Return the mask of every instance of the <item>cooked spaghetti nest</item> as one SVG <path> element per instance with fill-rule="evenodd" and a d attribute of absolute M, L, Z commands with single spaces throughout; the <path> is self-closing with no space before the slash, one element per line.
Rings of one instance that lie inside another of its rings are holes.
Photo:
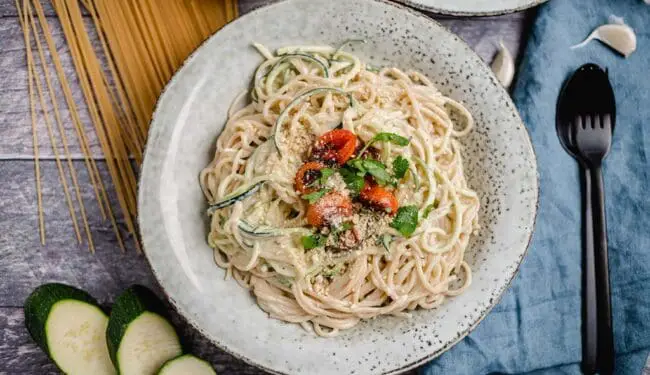
<path fill-rule="evenodd" d="M 262 45 L 253 44 L 266 60 L 257 67 L 250 93 L 251 102 L 240 110 L 231 109 L 225 128 L 217 140 L 215 158 L 200 174 L 200 184 L 210 205 L 211 222 L 208 243 L 214 250 L 214 261 L 243 286 L 251 290 L 261 308 L 274 318 L 299 324 L 321 336 L 333 335 L 364 320 L 381 315 L 409 316 L 408 312 L 417 308 L 430 309 L 463 292 L 471 283 L 471 271 L 464 257 L 471 235 L 478 230 L 479 198 L 467 185 L 463 170 L 462 148 L 457 139 L 470 133 L 474 123 L 466 107 L 439 92 L 429 79 L 417 71 L 403 71 L 393 67 L 376 69 L 341 48 L 326 46 L 291 46 L 278 49 L 274 55 Z M 326 144 L 323 152 L 323 140 L 334 134 L 354 134 L 355 154 L 341 164 L 339 143 Z M 334 195 L 346 205 L 329 211 L 320 209 Z M 317 168 L 302 176 L 301 168 L 314 160 L 330 172 Z M 370 187 L 381 193 L 377 201 L 367 197 Z M 313 212 L 321 214 L 315 222 Z"/>

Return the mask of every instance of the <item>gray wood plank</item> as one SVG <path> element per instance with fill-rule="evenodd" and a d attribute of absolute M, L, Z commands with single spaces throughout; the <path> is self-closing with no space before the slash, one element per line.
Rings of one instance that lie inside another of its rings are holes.
<path fill-rule="evenodd" d="M 33 161 L 0 161 L 0 174 L 5 182 L 0 195 L 0 273 L 0 306 L 20 306 L 33 288 L 47 281 L 67 282 L 83 288 L 99 298 L 111 299 L 123 289 L 134 283 L 139 283 L 152 287 L 157 286 L 144 257 L 135 253 L 132 238 L 127 241 L 127 252 L 122 255 L 110 222 L 102 219 L 84 164 L 78 160 L 75 164 L 92 235 L 96 248 L 96 255 L 90 254 L 86 243 L 77 243 L 54 161 L 42 161 L 41 166 L 46 235 L 46 246 L 41 246 L 39 240 L 36 195 Z M 105 181 L 109 181 L 104 163 L 98 161 L 98 167 Z M 124 223 L 117 216 L 124 235 Z M 109 195 L 114 194 L 111 189 Z"/>
<path fill-rule="evenodd" d="M 28 71 L 23 34 L 18 18 L 2 18 L 0 24 L 0 158 L 26 157 L 32 155 L 32 139 L 31 118 L 28 85 Z M 58 20 L 54 18 L 48 18 L 54 41 L 64 70 L 69 80 L 73 97 L 83 123 L 93 155 L 101 156 L 101 150 L 88 114 L 82 92 L 77 81 L 73 62 L 68 52 L 68 48 Z M 50 68 L 50 74 L 66 135 L 71 145 L 70 151 L 78 157 L 82 154 L 67 105 L 64 100 L 62 90 L 56 76 L 49 52 L 41 39 L 42 43 L 46 49 L 46 59 Z M 37 124 L 41 154 L 45 157 L 50 157 L 54 154 L 50 146 L 44 117 L 41 113 L 41 106 L 37 103 Z M 46 94 L 46 105 L 52 125 L 56 127 L 52 104 L 49 100 L 49 94 Z M 35 55 L 34 57 L 41 75 L 41 83 L 43 90 L 47 90 L 43 73 L 40 67 L 40 59 Z M 63 153 L 63 147 L 59 139 L 58 153 Z"/>

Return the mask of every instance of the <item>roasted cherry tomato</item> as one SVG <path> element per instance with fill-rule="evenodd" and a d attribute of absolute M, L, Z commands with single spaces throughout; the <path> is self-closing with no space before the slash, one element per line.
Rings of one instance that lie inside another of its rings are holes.
<path fill-rule="evenodd" d="M 324 163 L 313 161 L 311 162 L 307 162 L 301 166 L 295 176 L 294 183 L 294 189 L 300 193 L 305 194 L 310 193 L 316 190 L 316 189 L 308 186 L 314 182 L 320 177 L 320 170 L 326 167 Z"/>
<path fill-rule="evenodd" d="M 394 194 L 388 190 L 371 182 L 367 181 L 360 193 L 360 199 L 372 207 L 386 212 L 393 215 L 398 211 L 398 202 Z"/>
<path fill-rule="evenodd" d="M 342 165 L 348 161 L 354 154 L 357 148 L 358 140 L 355 134 L 348 130 L 342 129 L 335 129 L 324 134 L 318 138 L 314 145 L 312 152 L 312 156 L 315 160 L 319 160 L 329 162 L 336 162 L 337 164 Z"/>
<path fill-rule="evenodd" d="M 316 202 L 308 207 L 307 214 L 307 220 L 309 224 L 317 227 L 329 224 L 339 218 L 351 216 L 353 212 L 353 207 L 350 198 L 338 192 L 329 192 Z"/>

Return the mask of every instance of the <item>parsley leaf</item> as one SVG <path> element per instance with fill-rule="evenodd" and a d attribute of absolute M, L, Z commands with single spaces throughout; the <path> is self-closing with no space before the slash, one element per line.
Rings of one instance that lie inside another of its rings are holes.
<path fill-rule="evenodd" d="M 359 172 L 355 174 L 361 178 L 367 173 L 374 177 L 378 184 L 382 185 L 393 184 L 394 180 L 392 176 L 386 171 L 386 166 L 379 161 L 372 159 L 360 159 L 356 158 L 348 161 L 348 165 Z"/>
<path fill-rule="evenodd" d="M 348 188 L 353 195 L 358 195 L 363 188 L 364 184 L 363 176 L 359 176 L 356 171 L 349 167 L 345 166 L 345 167 L 339 169 L 338 171 L 341 176 L 346 184 Z"/>
<path fill-rule="evenodd" d="M 394 133 L 380 132 L 371 139 L 370 143 L 379 142 L 390 142 L 396 145 L 401 146 L 405 146 L 409 144 L 409 139 Z"/>
<path fill-rule="evenodd" d="M 366 150 L 375 142 L 390 142 L 399 146 L 404 146 L 408 145 L 410 141 L 409 139 L 394 133 L 381 132 L 378 133 L 372 138 L 367 143 L 358 154 L 359 156 L 363 155 Z"/>
<path fill-rule="evenodd" d="M 344 222 L 336 226 L 332 227 L 332 233 L 340 233 L 348 230 L 352 228 L 353 226 L 354 225 L 350 222 Z"/>
<path fill-rule="evenodd" d="M 321 271 L 321 275 L 325 277 L 331 278 L 338 275 L 342 270 L 344 265 L 344 263 L 339 263 L 334 266 L 325 268 Z"/>
<path fill-rule="evenodd" d="M 328 189 L 321 189 L 321 190 L 307 194 L 303 195 L 302 194 L 302 198 L 309 201 L 310 204 L 313 204 L 321 198 L 327 193 L 331 190 Z"/>
<path fill-rule="evenodd" d="M 379 246 L 379 244 L 383 245 L 383 246 L 388 253 L 390 250 L 390 245 L 393 240 L 393 236 L 389 235 L 391 234 L 384 233 L 379 238 L 378 237 L 376 242 Z"/>
<path fill-rule="evenodd" d="M 378 161 L 371 159 L 363 159 L 363 166 L 366 172 L 373 176 L 377 183 L 381 185 L 386 185 L 392 183 L 393 178 L 386 170 L 386 166 L 382 163 Z"/>
<path fill-rule="evenodd" d="M 319 179 L 318 180 L 322 186 L 323 185 L 324 185 L 329 177 L 333 175 L 335 171 L 334 169 L 330 168 L 324 168 L 320 170 L 321 175 Z"/>
<path fill-rule="evenodd" d="M 317 247 L 324 246 L 327 240 L 327 237 L 319 234 L 312 234 L 314 235 L 304 236 L 300 239 L 304 248 L 304 249 L 309 250 Z"/>
<path fill-rule="evenodd" d="M 321 175 L 307 186 L 314 186 L 318 185 L 323 186 L 326 182 L 330 176 L 334 174 L 335 170 L 331 168 L 324 168 L 320 170 L 317 172 Z"/>
<path fill-rule="evenodd" d="M 423 213 L 423 217 L 427 219 L 429 215 L 432 210 L 437 208 L 438 207 L 438 203 L 439 202 L 435 201 L 434 202 L 426 207 Z"/>
<path fill-rule="evenodd" d="M 398 156 L 393 162 L 393 172 L 394 176 L 398 179 L 402 179 L 405 175 L 408 170 L 409 165 L 409 161 L 405 158 L 401 156 Z"/>
<path fill-rule="evenodd" d="M 393 229 L 394 228 L 404 236 L 409 237 L 415 230 L 418 224 L 418 210 L 417 206 L 412 205 L 410 206 L 404 206 L 399 208 L 395 217 L 390 225 Z"/>

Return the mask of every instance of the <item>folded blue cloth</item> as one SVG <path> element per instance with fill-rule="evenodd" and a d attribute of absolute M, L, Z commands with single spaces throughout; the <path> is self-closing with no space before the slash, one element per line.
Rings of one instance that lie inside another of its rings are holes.
<path fill-rule="evenodd" d="M 555 105 L 562 83 L 580 65 L 591 61 L 607 68 L 616 94 L 618 115 L 612 150 L 604 165 L 611 285 L 617 374 L 640 374 L 650 351 L 650 172 L 650 8 L 641 0 L 553 0 L 540 7 L 519 72 L 513 97 L 530 132 L 537 155 L 541 192 L 538 218 L 532 245 L 516 279 L 501 301 L 474 332 L 446 353 L 422 368 L 421 374 L 552 373 L 580 374 L 581 347 L 581 205 L 577 163 L 562 149 L 555 132 Z M 612 14 L 623 18 L 636 32 L 638 39 L 637 51 L 626 59 L 594 40 L 584 48 L 571 50 L 570 46 L 581 41 L 596 27 L 607 22 Z"/>

